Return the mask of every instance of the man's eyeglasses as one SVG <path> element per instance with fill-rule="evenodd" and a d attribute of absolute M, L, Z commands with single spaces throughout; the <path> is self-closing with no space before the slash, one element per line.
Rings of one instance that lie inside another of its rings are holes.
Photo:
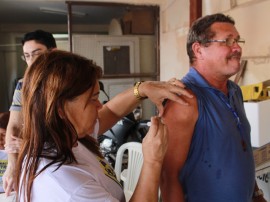
<path fill-rule="evenodd" d="M 28 61 L 32 58 L 35 59 L 36 58 L 44 52 L 42 51 L 38 49 L 38 50 L 33 51 L 31 54 L 25 54 L 21 56 L 21 59 L 24 61 Z"/>
<path fill-rule="evenodd" d="M 230 47 L 232 46 L 236 43 L 240 46 L 242 47 L 245 43 L 245 40 L 240 38 L 238 39 L 230 38 L 226 38 L 228 39 L 213 39 L 207 40 L 208 43 L 215 42 L 220 42 L 225 44 Z"/>

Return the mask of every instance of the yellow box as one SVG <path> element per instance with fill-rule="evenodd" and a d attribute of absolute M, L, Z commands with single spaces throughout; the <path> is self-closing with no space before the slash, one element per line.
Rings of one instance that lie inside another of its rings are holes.
<path fill-rule="evenodd" d="M 248 85 L 242 86 L 241 85 L 241 89 L 243 94 L 243 100 L 246 101 L 259 101 L 263 100 L 270 99 L 269 90 L 270 92 L 270 80 L 269 80 L 255 84 Z"/>
<path fill-rule="evenodd" d="M 264 146 L 258 148 L 253 151 L 254 159 L 256 167 L 265 163 L 269 161 L 270 161 L 270 143 L 269 143 L 265 145 L 262 145 Z"/>

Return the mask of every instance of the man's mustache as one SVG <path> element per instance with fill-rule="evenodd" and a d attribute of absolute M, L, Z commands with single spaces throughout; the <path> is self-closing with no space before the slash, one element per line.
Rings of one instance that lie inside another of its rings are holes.
<path fill-rule="evenodd" d="M 227 57 L 228 59 L 235 58 L 239 58 L 240 59 L 242 54 L 239 52 L 235 52 L 233 53 Z"/>

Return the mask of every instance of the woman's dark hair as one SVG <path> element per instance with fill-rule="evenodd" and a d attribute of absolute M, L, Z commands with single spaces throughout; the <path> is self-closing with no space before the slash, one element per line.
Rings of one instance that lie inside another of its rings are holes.
<path fill-rule="evenodd" d="M 24 193 L 19 193 L 26 201 L 30 201 L 32 185 L 35 178 L 48 167 L 55 163 L 59 167 L 64 164 L 70 164 L 76 162 L 72 149 L 78 137 L 75 128 L 65 115 L 60 116 L 59 111 L 65 113 L 64 104 L 82 94 L 91 88 L 94 89 L 95 85 L 102 74 L 102 70 L 93 61 L 72 53 L 58 50 L 56 51 L 46 52 L 38 57 L 25 73 L 22 93 L 23 119 L 24 124 L 22 133 L 23 141 L 22 149 L 18 158 L 18 167 L 16 184 L 17 190 L 22 190 Z M 92 152 L 100 157 L 102 157 L 96 140 L 88 135 L 83 138 L 78 140 L 88 148 Z M 40 158 L 46 158 L 52 161 L 40 171 L 37 171 L 38 165 Z M 23 189 L 19 185 L 21 180 Z"/>
<path fill-rule="evenodd" d="M 229 16 L 227 16 L 221 13 L 216 13 L 218 14 L 208 15 L 202 17 L 193 22 L 190 29 L 188 34 L 186 47 L 189 58 L 190 64 L 194 63 L 195 58 L 194 51 L 193 53 L 192 47 L 193 43 L 198 42 L 202 44 L 206 44 L 208 40 L 214 37 L 216 33 L 211 30 L 211 26 L 213 23 L 220 22 L 235 24 L 235 21 Z"/>

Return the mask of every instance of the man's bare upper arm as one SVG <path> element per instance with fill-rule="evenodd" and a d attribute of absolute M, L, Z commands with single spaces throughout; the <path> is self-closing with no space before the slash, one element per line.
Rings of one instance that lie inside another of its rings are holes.
<path fill-rule="evenodd" d="M 169 143 L 167 153 L 164 160 L 164 168 L 168 167 L 169 170 L 173 171 L 176 175 L 182 167 L 186 160 L 190 145 L 194 129 L 198 116 L 197 101 L 195 96 L 190 99 L 185 99 L 189 104 L 188 106 L 182 105 L 175 102 L 169 101 L 166 106 L 165 113 L 163 117 L 164 123 L 167 125 L 168 129 Z"/>
<path fill-rule="evenodd" d="M 182 105 L 175 102 L 169 101 L 166 105 L 165 112 L 163 118 L 164 123 L 167 125 L 168 131 L 168 149 L 164 159 L 163 164 L 161 178 L 161 187 L 162 195 L 164 202 L 176 201 L 183 202 L 184 200 L 184 194 L 182 188 L 182 186 L 179 182 L 179 172 L 182 168 L 186 160 L 188 153 L 194 129 L 198 116 L 197 101 L 195 95 L 192 99 L 187 98 L 186 100 L 189 104 L 188 106 Z"/>

